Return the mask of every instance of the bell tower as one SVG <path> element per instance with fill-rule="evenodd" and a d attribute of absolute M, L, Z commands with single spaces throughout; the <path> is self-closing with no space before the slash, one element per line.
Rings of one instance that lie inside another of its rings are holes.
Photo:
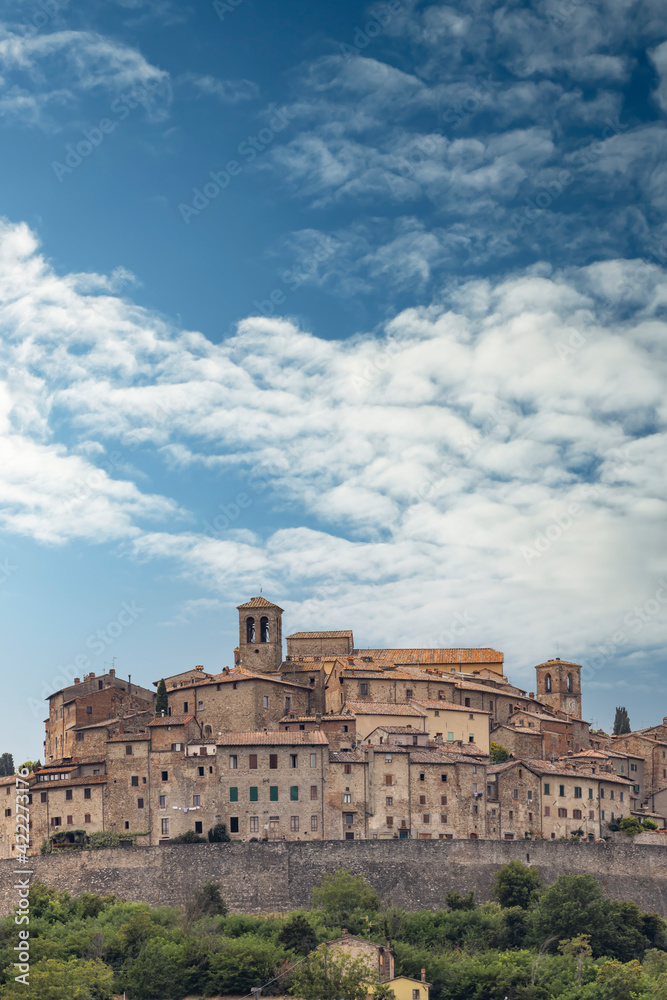
<path fill-rule="evenodd" d="M 282 609 L 259 595 L 236 607 L 239 613 L 239 648 L 238 661 L 243 667 L 260 672 L 267 673 L 279 672 L 282 662 Z"/>
<path fill-rule="evenodd" d="M 582 707 L 581 688 L 581 665 L 556 658 L 535 666 L 537 678 L 537 697 L 544 703 L 554 709 L 581 718 Z"/>

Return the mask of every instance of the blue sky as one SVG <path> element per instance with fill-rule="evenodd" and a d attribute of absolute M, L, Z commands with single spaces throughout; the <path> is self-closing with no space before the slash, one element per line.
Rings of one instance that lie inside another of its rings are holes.
<path fill-rule="evenodd" d="M 616 704 L 626 704 L 634 727 L 661 719 L 666 706 L 652 704 L 666 668 L 665 446 L 667 33 L 659 0 L 535 0 L 527 2 L 272 4 L 249 0 L 183 5 L 166 0 L 87 2 L 0 2 L 0 348 L 0 602 L 3 612 L 4 748 L 23 758 L 41 751 L 43 696 L 72 676 L 111 665 L 143 684 L 198 663 L 213 671 L 232 661 L 237 604 L 262 591 L 286 609 L 285 629 L 353 627 L 357 645 L 491 646 L 505 651 L 509 677 L 532 690 L 532 665 L 557 654 L 585 664 L 584 715 L 608 727 Z"/>

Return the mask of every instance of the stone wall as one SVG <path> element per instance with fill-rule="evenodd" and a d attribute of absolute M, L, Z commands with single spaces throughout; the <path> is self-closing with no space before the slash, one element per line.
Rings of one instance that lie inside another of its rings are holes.
<path fill-rule="evenodd" d="M 282 912 L 309 905 L 311 887 L 340 865 L 365 875 L 383 898 L 410 909 L 442 907 L 446 891 L 474 891 L 478 902 L 491 898 L 495 871 L 513 858 L 535 865 L 548 883 L 564 872 L 593 874 L 607 895 L 636 901 L 641 908 L 667 916 L 667 850 L 662 846 L 627 844 L 587 844 L 531 842 L 380 840 L 185 845 L 93 851 L 36 857 L 30 861 L 34 876 L 55 887 L 77 895 L 84 891 L 115 894 L 128 899 L 168 905 L 182 905 L 196 888 L 208 881 L 218 882 L 232 912 Z M 17 901 L 15 863 L 3 860 L 0 864 L 0 900 L 3 914 L 9 913 Z"/>

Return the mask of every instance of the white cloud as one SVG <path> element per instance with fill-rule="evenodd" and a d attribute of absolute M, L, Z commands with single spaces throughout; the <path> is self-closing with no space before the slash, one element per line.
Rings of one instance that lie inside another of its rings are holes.
<path fill-rule="evenodd" d="M 659 82 L 655 92 L 656 99 L 663 111 L 667 111 L 667 42 L 664 42 L 649 53 L 650 57 L 658 72 L 659 76 Z"/>
<path fill-rule="evenodd" d="M 170 559 L 192 583 L 218 594 L 255 590 L 260 578 L 266 590 L 297 603 L 308 596 L 303 627 L 326 619 L 355 625 L 363 606 L 365 635 L 372 641 L 434 642 L 458 609 L 476 619 L 464 644 L 497 645 L 524 662 L 551 650 L 555 636 L 577 656 L 621 626 L 636 600 L 651 596 L 655 579 L 667 571 L 667 555 L 658 541 L 664 517 L 666 427 L 665 274 L 655 267 L 621 260 L 558 272 L 543 264 L 500 281 L 476 280 L 452 293 L 449 304 L 404 310 L 382 330 L 343 341 L 322 340 L 286 319 L 246 318 L 232 338 L 215 345 L 197 332 L 179 332 L 162 319 L 118 297 L 103 276 L 58 275 L 41 255 L 28 227 L 6 224 L 0 232 L 0 322 L 3 366 L 8 374 L 2 413 L 4 460 L 0 477 L 6 529 L 48 541 L 118 539 L 143 559 Z M 146 494 L 130 463 L 136 443 L 161 455 L 167 468 L 196 477 L 198 494 L 214 493 L 212 476 L 229 467 L 247 479 L 248 519 L 216 526 L 213 508 L 205 525 L 183 520 L 178 499 Z M 293 526 L 257 533 L 256 504 L 271 499 Z M 102 470 L 86 503 L 66 504 L 78 482 L 93 474 Z M 664 639 L 665 623 L 657 618 L 646 625 L 638 641 L 645 645 Z M 411 244 L 398 241 L 393 250 L 410 267 Z M 624 319 L 614 318 L 614 296 L 623 298 Z"/>
<path fill-rule="evenodd" d="M 194 74 L 186 74 L 181 77 L 179 82 L 191 85 L 199 96 L 208 96 L 213 97 L 223 104 L 232 104 L 255 99 L 259 96 L 259 88 L 254 82 L 246 79 L 220 79 L 210 75 L 201 76 Z"/>

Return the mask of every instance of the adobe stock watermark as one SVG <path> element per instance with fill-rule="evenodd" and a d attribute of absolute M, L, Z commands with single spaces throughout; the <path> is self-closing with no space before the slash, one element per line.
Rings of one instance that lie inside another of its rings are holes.
<path fill-rule="evenodd" d="M 18 567 L 12 564 L 9 560 L 9 558 L 6 558 L 0 562 L 0 586 L 6 583 L 18 569 Z"/>
<path fill-rule="evenodd" d="M 225 20 L 225 18 L 228 14 L 232 13 L 246 1 L 244 0 L 213 0 L 212 6 L 221 22 Z"/>
<path fill-rule="evenodd" d="M 209 171 L 208 178 L 201 187 L 194 187 L 191 203 L 179 202 L 178 209 L 185 224 L 189 225 L 192 217 L 196 217 L 231 184 L 232 179 L 240 175 L 246 166 L 251 163 L 272 144 L 276 136 L 286 128 L 297 115 L 285 107 L 273 111 L 269 123 L 254 135 L 248 135 L 237 147 L 236 153 L 243 158 L 245 163 L 230 158 L 223 169 L 216 171 Z"/>
<path fill-rule="evenodd" d="M 319 265 L 334 256 L 340 247 L 341 243 L 329 236 L 325 236 L 318 239 L 312 252 L 300 259 L 296 265 L 282 273 L 281 284 L 291 292 L 297 291 L 299 287 L 316 273 Z M 281 286 L 277 286 L 268 294 L 267 298 L 260 300 L 253 300 L 253 305 L 262 316 L 270 317 L 275 314 L 276 308 L 286 303 L 288 296 Z"/>
<path fill-rule="evenodd" d="M 443 123 L 451 125 L 455 129 L 460 127 L 462 123 L 474 115 L 501 87 L 501 83 L 489 74 L 485 76 L 478 76 L 470 94 L 460 102 L 448 108 L 442 116 Z"/>
<path fill-rule="evenodd" d="M 585 680 L 591 680 L 597 671 L 603 668 L 610 658 L 620 652 L 629 641 L 631 636 L 635 636 L 662 611 L 667 611 L 667 580 L 660 578 L 653 596 L 636 605 L 623 617 L 623 624 L 628 628 L 615 630 L 607 640 L 599 645 L 594 653 L 583 661 L 581 677 Z"/>
<path fill-rule="evenodd" d="M 554 203 L 577 179 L 576 173 L 569 169 L 563 167 L 552 180 L 542 182 L 536 194 L 531 198 L 525 198 L 521 213 L 514 212 L 510 219 L 516 236 L 551 208 Z M 601 138 L 577 150 L 570 158 L 569 162 L 578 168 L 583 168 L 595 162 L 603 152 L 605 141 L 627 130 L 629 125 L 621 123 L 617 116 L 616 120 L 606 119 Z"/>
<path fill-rule="evenodd" d="M 447 628 L 439 634 L 434 644 L 435 648 L 449 648 L 458 646 L 457 641 L 472 627 L 478 623 L 477 620 L 466 611 L 462 612 L 457 612 Z"/>
<path fill-rule="evenodd" d="M 380 35 L 388 26 L 394 17 L 402 8 L 401 0 L 388 0 L 388 2 L 376 5 L 370 12 L 369 20 L 361 26 L 355 24 L 352 44 L 339 43 L 339 47 L 344 56 L 349 59 L 362 53 L 374 39 Z"/>
<path fill-rule="evenodd" d="M 131 111 L 142 105 L 148 106 L 149 102 L 165 84 L 164 77 L 155 77 L 135 86 L 112 101 L 109 110 L 112 117 L 107 116 L 100 119 L 96 126 L 82 129 L 80 134 L 84 137 L 76 143 L 68 143 L 65 147 L 63 161 L 53 160 L 50 167 L 61 184 L 66 176 L 72 174 L 95 150 L 101 146 L 107 136 L 115 132 L 119 124 L 127 118 Z"/>
<path fill-rule="evenodd" d="M 75 493 L 63 502 L 62 509 L 70 513 L 77 506 L 87 500 L 96 493 L 100 492 L 108 482 L 112 474 L 121 464 L 122 456 L 119 451 L 113 451 L 106 460 L 101 462 L 83 477 L 78 478 L 75 482 Z"/>
<path fill-rule="evenodd" d="M 34 7 L 32 13 L 23 16 L 18 23 L 24 27 L 24 37 L 31 37 L 45 27 L 54 16 L 69 6 L 71 0 L 41 0 L 41 2 Z"/>
<path fill-rule="evenodd" d="M 90 633 L 84 640 L 85 649 L 100 657 L 112 644 L 145 612 L 144 608 L 138 606 L 135 600 L 122 602 L 117 614 L 103 625 Z M 28 700 L 28 706 L 35 718 L 41 719 L 44 711 L 43 700 L 49 698 L 54 691 L 70 686 L 76 677 L 81 677 L 83 673 L 94 665 L 88 652 L 79 652 L 73 657 L 71 662 L 64 665 L 60 664 L 56 669 L 56 673 L 49 682 L 43 682 L 41 686 L 42 701 L 32 696 Z"/>

